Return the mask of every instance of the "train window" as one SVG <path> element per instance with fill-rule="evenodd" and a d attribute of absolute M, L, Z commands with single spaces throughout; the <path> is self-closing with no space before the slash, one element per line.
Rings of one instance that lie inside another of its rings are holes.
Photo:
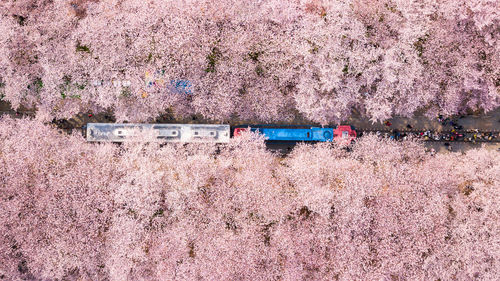
<path fill-rule="evenodd" d="M 311 137 L 310 136 L 310 132 L 307 132 L 307 138 Z"/>
<path fill-rule="evenodd" d="M 198 131 L 196 131 L 195 130 L 194 135 L 198 135 Z"/>
<path fill-rule="evenodd" d="M 212 131 L 211 130 L 210 135 L 214 135 L 216 133 Z"/>

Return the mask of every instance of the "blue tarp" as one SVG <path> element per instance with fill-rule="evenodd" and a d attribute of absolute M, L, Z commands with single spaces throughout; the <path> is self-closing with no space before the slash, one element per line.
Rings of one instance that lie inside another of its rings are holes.
<path fill-rule="evenodd" d="M 192 93 L 192 85 L 190 81 L 188 80 L 178 79 L 180 80 L 171 80 L 170 83 L 176 92 L 183 94 L 191 95 Z"/>

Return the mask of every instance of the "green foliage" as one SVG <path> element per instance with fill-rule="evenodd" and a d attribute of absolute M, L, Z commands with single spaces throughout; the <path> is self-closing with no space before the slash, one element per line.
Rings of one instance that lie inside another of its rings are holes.
<path fill-rule="evenodd" d="M 63 78 L 62 78 L 65 85 L 69 85 L 71 82 L 72 77 L 68 75 L 64 75 Z"/>
<path fill-rule="evenodd" d="M 79 95 L 72 95 L 68 97 L 71 98 L 76 98 L 80 99 L 82 97 Z M 67 96 L 64 91 L 62 93 L 61 91 L 61 96 L 64 100 Z"/>
<path fill-rule="evenodd" d="M 253 62 L 258 62 L 259 60 L 259 56 L 263 54 L 265 52 L 261 51 L 257 51 L 253 52 L 249 52 L 248 55 Z"/>
<path fill-rule="evenodd" d="M 71 81 L 72 77 L 68 75 L 64 75 L 62 79 L 63 79 L 63 84 L 59 85 L 60 90 L 61 90 L 60 94 L 63 99 L 68 98 L 66 97 L 80 99 L 82 95 L 78 94 L 68 96 L 67 93 L 68 92 L 74 87 L 76 87 L 76 89 L 81 90 L 85 89 L 85 84 L 73 83 L 71 83 Z"/>
<path fill-rule="evenodd" d="M 208 55 L 207 56 L 208 65 L 206 69 L 205 70 L 207 73 L 210 72 L 212 73 L 216 71 L 216 67 L 215 69 L 216 64 L 222 55 L 220 51 L 217 47 L 213 47 L 210 54 Z"/>
<path fill-rule="evenodd" d="M 413 45 L 415 49 L 417 52 L 418 57 L 422 57 L 423 53 L 425 49 L 424 50 L 424 45 L 427 40 L 429 36 L 428 34 L 427 34 L 422 37 L 419 37 L 417 40 Z"/>
<path fill-rule="evenodd" d="M 84 90 L 86 86 L 85 84 L 81 84 L 75 83 L 74 85 L 76 86 L 78 90 Z"/>
<path fill-rule="evenodd" d="M 67 97 L 66 92 L 69 91 L 70 87 L 71 80 L 71 76 L 66 75 L 64 76 L 63 77 L 63 84 L 59 86 L 61 90 L 60 94 L 63 99 L 65 99 Z"/>
<path fill-rule="evenodd" d="M 149 222 L 149 227 L 150 229 L 153 225 L 153 222 L 155 218 L 159 217 L 163 217 L 164 213 L 164 210 L 160 208 L 161 209 L 156 210 L 154 214 L 150 217 Z"/>
<path fill-rule="evenodd" d="M 479 59 L 482 60 L 486 60 L 487 58 L 486 52 L 483 50 L 482 49 L 479 53 Z"/>
<path fill-rule="evenodd" d="M 89 47 L 85 45 L 81 45 L 80 42 L 77 42 L 76 48 L 76 52 L 80 52 L 89 53 L 90 55 L 91 51 Z"/>
<path fill-rule="evenodd" d="M 36 78 L 31 84 L 26 87 L 29 89 L 31 89 L 37 93 L 41 92 L 40 91 L 44 86 L 43 82 L 41 78 Z"/>
<path fill-rule="evenodd" d="M 384 5 L 388 11 L 389 10 L 391 12 L 396 13 L 397 11 L 395 6 L 394 5 L 390 5 L 387 3 L 384 4 Z"/>
<path fill-rule="evenodd" d="M 315 43 L 309 40 L 306 40 L 308 44 L 309 43 L 311 45 L 311 49 L 308 51 L 312 54 L 317 54 L 319 51 L 319 46 Z"/>
<path fill-rule="evenodd" d="M 124 87 L 121 92 L 120 96 L 123 97 L 130 97 L 131 95 L 131 91 L 129 87 Z"/>
<path fill-rule="evenodd" d="M 18 24 L 22 26 L 24 26 L 25 25 L 26 17 L 25 17 L 18 15 L 13 15 L 13 16 L 17 21 Z"/>
<path fill-rule="evenodd" d="M 367 25 L 366 28 L 366 34 L 365 32 L 366 37 L 370 37 L 374 35 L 375 34 L 374 29 L 375 28 L 371 25 Z"/>
<path fill-rule="evenodd" d="M 244 83 L 241 88 L 238 89 L 238 96 L 242 97 L 243 96 L 247 95 L 248 93 L 247 86 L 248 85 Z"/>
<path fill-rule="evenodd" d="M 345 64 L 343 70 L 342 68 L 342 72 L 345 74 L 348 74 L 348 70 L 349 64 Z"/>
<path fill-rule="evenodd" d="M 257 74 L 257 75 L 261 77 L 264 76 L 264 68 L 259 64 L 258 64 L 255 69 L 255 71 Z"/>
<path fill-rule="evenodd" d="M 127 210 L 127 215 L 131 216 L 132 218 L 137 219 L 138 217 L 137 212 L 134 210 L 130 208 Z"/>
<path fill-rule="evenodd" d="M 155 219 L 153 218 L 158 217 L 163 216 L 164 212 L 164 210 L 162 209 L 158 209 L 157 212 L 156 210 L 154 214 L 153 214 L 151 219 Z"/>
<path fill-rule="evenodd" d="M 44 84 L 43 86 L 43 82 L 41 78 L 37 78 L 34 83 L 35 86 L 38 91 L 40 89 L 43 88 Z"/>
<path fill-rule="evenodd" d="M 320 14 L 320 17 L 323 18 L 326 23 L 326 19 L 327 13 L 326 11 L 323 7 L 322 10 Z"/>

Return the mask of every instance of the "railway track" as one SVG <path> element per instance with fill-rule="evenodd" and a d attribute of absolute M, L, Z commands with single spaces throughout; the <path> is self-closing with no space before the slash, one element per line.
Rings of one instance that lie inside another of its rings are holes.
<path fill-rule="evenodd" d="M 407 129 L 396 130 L 392 129 L 383 129 L 357 128 L 356 130 L 360 136 L 369 133 L 373 133 L 383 137 L 391 138 L 397 140 L 401 140 L 405 137 L 413 136 L 428 142 L 456 143 L 457 142 L 480 143 L 500 143 L 500 130 L 478 131 L 480 130 L 462 130 L 455 132 L 462 137 L 451 139 L 447 137 L 453 136 L 453 131 L 439 131 Z M 110 123 L 115 121 L 110 113 L 101 113 L 96 115 L 81 113 L 72 118 L 68 119 L 53 120 L 51 123 L 64 132 L 70 133 L 75 130 L 85 134 L 84 124 L 91 122 L 100 123 Z M 14 118 L 30 117 L 34 117 L 36 112 L 31 110 L 1 110 L 0 115 L 9 115 Z"/>

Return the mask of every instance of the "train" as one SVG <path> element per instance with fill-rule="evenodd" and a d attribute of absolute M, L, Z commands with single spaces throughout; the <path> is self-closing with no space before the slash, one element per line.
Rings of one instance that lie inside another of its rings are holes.
<path fill-rule="evenodd" d="M 86 126 L 86 140 L 92 142 L 123 142 L 132 139 L 142 131 L 153 130 L 156 134 L 157 139 L 166 142 L 208 142 L 225 143 L 229 142 L 230 136 L 230 125 L 200 124 L 150 124 L 128 123 L 88 123 Z"/>
<path fill-rule="evenodd" d="M 335 142 L 344 141 L 351 142 L 357 137 L 357 133 L 354 127 L 350 125 L 340 125 L 335 128 L 328 127 L 300 126 L 282 126 L 260 125 L 251 126 L 239 126 L 235 128 L 233 136 L 239 136 L 242 132 L 247 131 L 256 132 L 264 135 L 267 141 L 292 141 L 315 142 L 328 142 L 337 141 Z"/>
<path fill-rule="evenodd" d="M 233 127 L 231 131 L 231 125 L 207 124 L 152 124 L 130 123 L 88 123 L 86 126 L 86 139 L 90 142 L 123 142 L 132 139 L 142 131 L 148 130 L 152 130 L 156 133 L 156 137 L 159 141 L 168 142 L 179 142 L 192 143 L 201 142 L 228 143 L 231 137 L 238 137 L 243 133 L 247 131 L 255 132 L 263 135 L 267 141 L 284 141 L 307 142 L 345 142 L 350 143 L 356 139 L 357 133 L 354 127 L 349 125 L 340 125 L 334 128 L 330 127 L 298 126 L 253 125 L 246 125 Z"/>

